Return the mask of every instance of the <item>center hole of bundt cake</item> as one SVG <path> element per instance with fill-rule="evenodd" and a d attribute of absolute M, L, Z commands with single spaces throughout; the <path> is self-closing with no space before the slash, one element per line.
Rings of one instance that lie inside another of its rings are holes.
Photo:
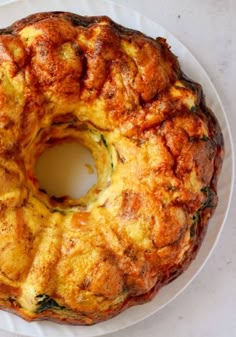
<path fill-rule="evenodd" d="M 79 143 L 66 143 L 47 148 L 37 160 L 35 168 L 35 175 L 39 183 L 40 189 L 46 191 L 48 195 L 58 197 L 67 196 L 76 199 L 86 194 L 89 189 L 96 183 L 97 177 L 93 158 L 89 150 L 87 149 Z"/>

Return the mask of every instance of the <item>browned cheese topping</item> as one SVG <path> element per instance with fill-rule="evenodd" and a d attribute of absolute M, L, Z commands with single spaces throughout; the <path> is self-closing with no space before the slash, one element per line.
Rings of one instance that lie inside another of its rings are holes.
<path fill-rule="evenodd" d="M 110 318 L 129 306 L 150 300 L 161 287 L 179 275 L 194 258 L 206 232 L 207 224 L 217 204 L 216 184 L 223 158 L 223 138 L 215 117 L 205 105 L 201 87 L 184 76 L 180 69 L 178 61 L 163 38 L 152 39 L 138 32 L 121 27 L 106 17 L 84 17 L 67 13 L 40 13 L 22 20 L 4 30 L 0 30 L 0 307 L 18 314 L 28 320 L 45 318 L 73 324 L 90 324 Z M 69 197 L 51 198 L 39 188 L 34 172 L 36 160 L 45 149 L 58 143 L 76 141 L 89 148 L 95 160 L 98 180 L 85 196 L 75 200 Z"/>

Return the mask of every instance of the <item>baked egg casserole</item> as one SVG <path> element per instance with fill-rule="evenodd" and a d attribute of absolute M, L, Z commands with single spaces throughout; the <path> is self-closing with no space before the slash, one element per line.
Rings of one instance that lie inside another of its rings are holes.
<path fill-rule="evenodd" d="M 180 275 L 195 257 L 202 242 L 210 219 L 217 205 L 217 182 L 222 164 L 224 149 L 222 132 L 214 115 L 206 105 L 201 86 L 188 78 L 181 70 L 177 57 L 173 54 L 164 38 L 153 39 L 139 32 L 120 26 L 107 17 L 86 17 L 64 12 L 50 12 L 31 15 L 0 31 L 0 308 L 16 314 L 29 321 L 47 319 L 63 323 L 89 325 L 111 318 L 130 306 L 150 301 L 162 287 Z M 35 175 L 36 161 L 45 149 L 64 142 L 77 142 L 90 150 L 95 162 L 98 182 L 83 196 L 75 200 L 69 196 L 51 197 L 40 187 Z"/>

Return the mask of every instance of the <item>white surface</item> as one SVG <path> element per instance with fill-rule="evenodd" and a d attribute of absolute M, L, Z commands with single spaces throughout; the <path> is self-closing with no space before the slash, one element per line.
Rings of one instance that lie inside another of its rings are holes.
<path fill-rule="evenodd" d="M 235 308 L 236 300 L 235 282 L 236 278 L 236 247 L 235 243 L 236 233 L 233 223 L 235 216 L 235 193 L 231 210 L 219 242 L 212 256 L 203 270 L 186 290 L 172 302 L 156 314 L 133 327 L 109 335 L 109 337 L 134 336 L 146 336 L 187 337 L 198 336 L 211 337 L 236 336 L 236 312 Z M 188 1 L 173 1 L 167 0 L 163 1 L 151 0 L 145 2 L 136 0 L 121 0 L 116 2 L 122 3 L 134 8 L 147 15 L 164 26 L 170 31 L 174 32 L 183 43 L 190 48 L 203 65 L 212 79 L 219 92 L 232 128 L 236 126 L 236 120 L 233 111 L 233 99 L 234 95 L 233 76 L 235 76 L 235 64 L 233 64 L 233 55 L 236 51 L 234 38 L 235 26 L 233 22 L 236 12 L 236 4 L 227 0 L 221 1 L 208 0 Z M 234 145 L 236 141 L 235 135 L 233 131 Z M 0 336 L 8 337 L 6 332 Z"/>
<path fill-rule="evenodd" d="M 90 151 L 78 143 L 69 142 L 69 143 L 61 144 L 47 149 L 40 157 L 37 161 L 35 168 L 35 175 L 39 183 L 40 188 L 46 190 L 49 195 L 60 197 L 64 195 L 69 195 L 73 198 L 78 198 L 86 194 L 89 189 L 96 183 L 97 179 L 95 164 Z"/>

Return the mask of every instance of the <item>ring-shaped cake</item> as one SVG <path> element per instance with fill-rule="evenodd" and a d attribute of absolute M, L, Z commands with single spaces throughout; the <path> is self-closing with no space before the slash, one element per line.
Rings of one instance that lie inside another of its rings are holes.
<path fill-rule="evenodd" d="M 183 74 L 176 58 L 163 38 L 152 39 L 139 32 L 122 27 L 106 17 L 83 17 L 72 13 L 52 12 L 32 15 L 0 31 L 0 307 L 17 314 L 27 320 L 47 319 L 74 324 L 92 324 L 114 316 L 126 308 L 150 300 L 161 287 L 175 278 L 186 269 L 197 253 L 205 234 L 209 220 L 217 204 L 217 181 L 223 161 L 223 137 L 218 123 L 212 112 L 206 107 L 201 87 Z M 36 161 L 45 149 L 59 143 L 77 141 L 90 150 L 95 162 L 97 173 L 97 182 L 82 198 L 74 199 L 67 196 L 59 198 L 51 197 L 41 189 L 35 176 L 34 169 Z"/>

